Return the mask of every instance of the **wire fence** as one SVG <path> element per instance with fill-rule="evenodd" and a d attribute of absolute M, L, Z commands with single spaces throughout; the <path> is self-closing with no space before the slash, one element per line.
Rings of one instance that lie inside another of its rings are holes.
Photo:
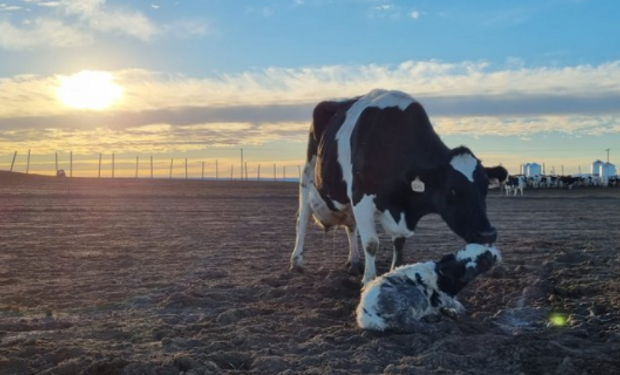
<path fill-rule="evenodd" d="M 126 178 L 158 178 L 181 179 L 226 180 L 244 180 L 283 181 L 298 180 L 301 176 L 303 161 L 266 161 L 246 160 L 242 148 L 239 159 L 233 158 L 169 158 L 139 155 L 132 157 L 127 157 L 125 152 L 120 157 L 115 153 L 92 155 L 76 155 L 71 151 L 63 153 L 33 155 L 30 150 L 22 154 L 16 151 L 10 155 L 10 160 L 0 163 L 0 170 L 30 174 L 69 177 Z"/>

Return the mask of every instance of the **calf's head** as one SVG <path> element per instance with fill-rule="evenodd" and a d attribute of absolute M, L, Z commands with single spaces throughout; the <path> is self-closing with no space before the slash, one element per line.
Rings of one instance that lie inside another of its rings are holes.
<path fill-rule="evenodd" d="M 441 290 L 450 295 L 454 296 L 458 293 L 470 282 L 476 277 L 487 272 L 497 263 L 501 261 L 501 256 L 498 250 L 493 246 L 488 246 L 476 244 L 469 244 L 453 254 L 445 256 L 436 264 L 436 271 L 438 275 L 438 285 Z"/>

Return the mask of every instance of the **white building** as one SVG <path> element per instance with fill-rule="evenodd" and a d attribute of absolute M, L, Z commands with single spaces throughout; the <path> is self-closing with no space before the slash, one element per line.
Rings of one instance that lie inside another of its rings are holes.
<path fill-rule="evenodd" d="M 593 162 L 591 166 L 591 172 L 592 176 L 599 176 L 601 166 L 604 164 L 601 160 L 597 160 Z"/>
<path fill-rule="evenodd" d="M 527 175 L 528 171 L 528 170 L 530 163 L 526 163 L 521 165 L 521 175 Z"/>
<path fill-rule="evenodd" d="M 530 163 L 528 166 L 527 170 L 525 175 L 529 177 L 532 176 L 540 176 L 541 174 L 541 165 L 537 163 Z"/>
<path fill-rule="evenodd" d="M 611 177 L 616 175 L 616 168 L 614 164 L 607 162 L 601 164 L 598 171 L 598 175 L 604 179 Z"/>

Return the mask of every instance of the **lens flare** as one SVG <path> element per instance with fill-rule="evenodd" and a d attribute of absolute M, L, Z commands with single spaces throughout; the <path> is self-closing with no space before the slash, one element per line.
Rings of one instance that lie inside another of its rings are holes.
<path fill-rule="evenodd" d="M 549 321 L 551 325 L 561 327 L 566 325 L 567 323 L 567 319 L 566 315 L 558 313 L 550 314 Z"/>

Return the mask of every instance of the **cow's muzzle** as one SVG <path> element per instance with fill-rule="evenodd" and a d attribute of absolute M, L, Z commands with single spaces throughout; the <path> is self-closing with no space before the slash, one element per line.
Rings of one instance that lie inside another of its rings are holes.
<path fill-rule="evenodd" d="M 485 244 L 491 244 L 496 242 L 497 238 L 497 231 L 492 227 L 484 231 L 478 232 L 477 232 L 475 236 L 474 242 L 476 243 Z"/>

